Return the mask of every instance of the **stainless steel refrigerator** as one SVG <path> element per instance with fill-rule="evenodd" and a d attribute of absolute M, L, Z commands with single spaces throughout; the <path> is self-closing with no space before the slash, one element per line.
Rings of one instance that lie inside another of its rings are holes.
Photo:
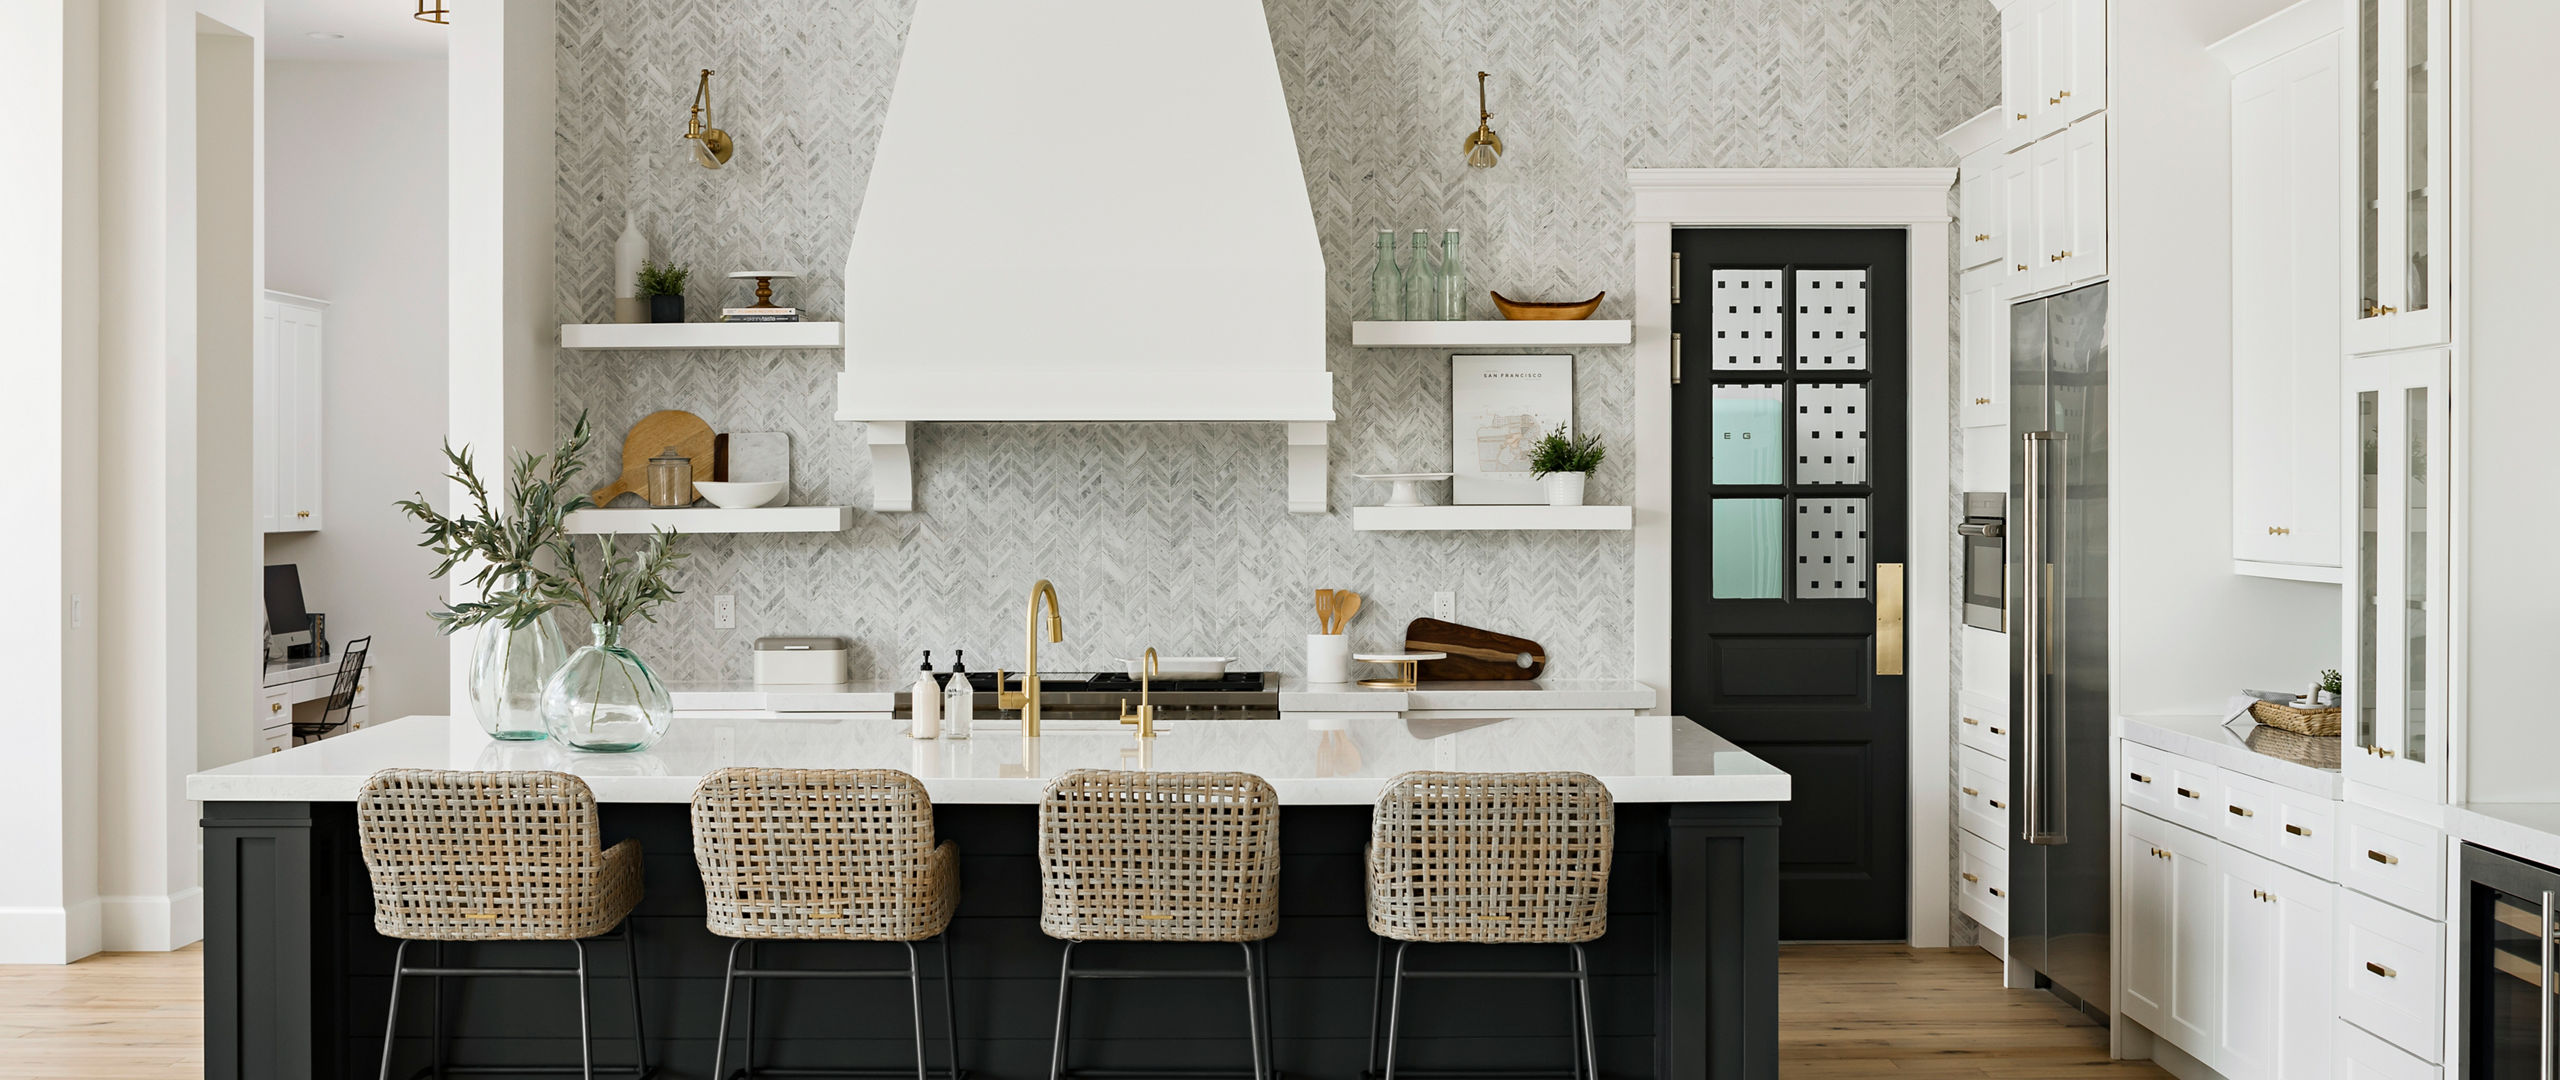
<path fill-rule="evenodd" d="M 2011 307 L 2011 491 L 2009 613 L 2012 824 L 2010 938 L 2011 954 L 2038 972 L 2037 983 L 2103 1020 L 2109 1001 L 2110 828 L 2109 821 L 2107 290 L 2103 283 Z"/>

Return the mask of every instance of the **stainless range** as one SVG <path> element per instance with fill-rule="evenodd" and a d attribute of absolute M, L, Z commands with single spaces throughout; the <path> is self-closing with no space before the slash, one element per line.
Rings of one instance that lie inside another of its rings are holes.
<path fill-rule="evenodd" d="M 1212 678 L 1169 677 L 1152 680 L 1146 688 L 1147 699 L 1155 706 L 1158 720 L 1278 719 L 1278 673 L 1238 672 Z M 1116 720 L 1123 714 L 1123 703 L 1133 708 L 1141 701 L 1140 681 L 1119 672 L 1079 673 L 1040 673 L 1041 708 L 1046 718 L 1072 720 Z M 974 691 L 973 712 L 978 718 L 1016 719 L 1018 711 L 999 711 L 997 677 L 994 672 L 970 672 L 969 677 Z M 911 695 L 903 690 L 895 695 L 897 717 L 911 717 Z M 1016 692 L 1023 690 L 1020 674 L 1007 672 L 1003 689 Z"/>

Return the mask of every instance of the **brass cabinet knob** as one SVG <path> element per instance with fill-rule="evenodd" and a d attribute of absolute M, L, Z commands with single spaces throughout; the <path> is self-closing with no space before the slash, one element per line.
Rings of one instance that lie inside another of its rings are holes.
<path fill-rule="evenodd" d="M 282 703 L 270 702 L 271 714 L 281 712 L 284 707 Z"/>
<path fill-rule="evenodd" d="M 298 510 L 295 516 L 299 519 L 306 519 L 311 516 L 311 512 L 307 510 Z"/>
<path fill-rule="evenodd" d="M 1990 235 L 1986 233 L 1977 233 L 1973 239 L 1978 242 L 1990 240 Z"/>
<path fill-rule="evenodd" d="M 2018 121 L 2024 121 L 2028 119 L 2028 114 L 2024 113 L 2016 113 L 2014 118 Z"/>
<path fill-rule="evenodd" d="M 2048 105 L 2058 105 L 2061 101 L 2061 97 L 2053 97 L 2048 99 Z"/>
<path fill-rule="evenodd" d="M 2072 257 L 2073 253 L 2065 249 L 2064 251 L 2060 252 L 2058 257 L 2064 259 Z"/>
<path fill-rule="evenodd" d="M 2015 264 L 2015 271 L 2020 272 L 2024 272 L 2028 270 L 2028 266 L 2025 264 Z"/>
<path fill-rule="evenodd" d="M 2068 89 L 2058 91 L 2059 98 L 2057 100 L 2057 104 L 2059 99 L 2067 99 L 2071 97 L 2071 93 Z"/>
<path fill-rule="evenodd" d="M 278 746 L 271 746 L 268 751 L 272 754 L 281 752 L 284 747 Z"/>

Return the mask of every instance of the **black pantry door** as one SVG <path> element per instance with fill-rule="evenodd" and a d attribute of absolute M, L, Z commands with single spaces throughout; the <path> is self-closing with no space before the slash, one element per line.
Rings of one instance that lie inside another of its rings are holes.
<path fill-rule="evenodd" d="M 1781 829 L 1780 933 L 1789 940 L 1907 940 L 1907 693 L 1899 619 L 1906 519 L 1906 237 L 1900 230 L 1685 229 L 1673 233 L 1679 280 L 1674 316 L 1680 359 L 1673 395 L 1673 705 L 1792 775 L 1792 794 Z"/>

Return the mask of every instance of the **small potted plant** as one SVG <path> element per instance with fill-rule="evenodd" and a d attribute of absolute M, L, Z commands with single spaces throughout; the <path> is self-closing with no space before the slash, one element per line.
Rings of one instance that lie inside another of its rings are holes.
<path fill-rule="evenodd" d="M 1600 437 L 1593 435 L 1568 435 L 1566 426 L 1560 424 L 1534 446 L 1531 457 L 1533 476 L 1545 481 L 1549 506 L 1582 506 L 1588 475 L 1605 459 L 1606 449 Z"/>
<path fill-rule="evenodd" d="M 2314 695 L 2316 705 L 2323 707 L 2335 707 L 2341 705 L 2343 688 L 2341 673 L 2336 669 L 2325 669 L 2321 672 L 2319 684 Z"/>
<path fill-rule="evenodd" d="M 637 295 L 647 300 L 651 323 L 680 323 L 684 321 L 684 292 L 690 272 L 689 267 L 676 264 L 660 264 L 644 258 L 635 282 Z"/>

